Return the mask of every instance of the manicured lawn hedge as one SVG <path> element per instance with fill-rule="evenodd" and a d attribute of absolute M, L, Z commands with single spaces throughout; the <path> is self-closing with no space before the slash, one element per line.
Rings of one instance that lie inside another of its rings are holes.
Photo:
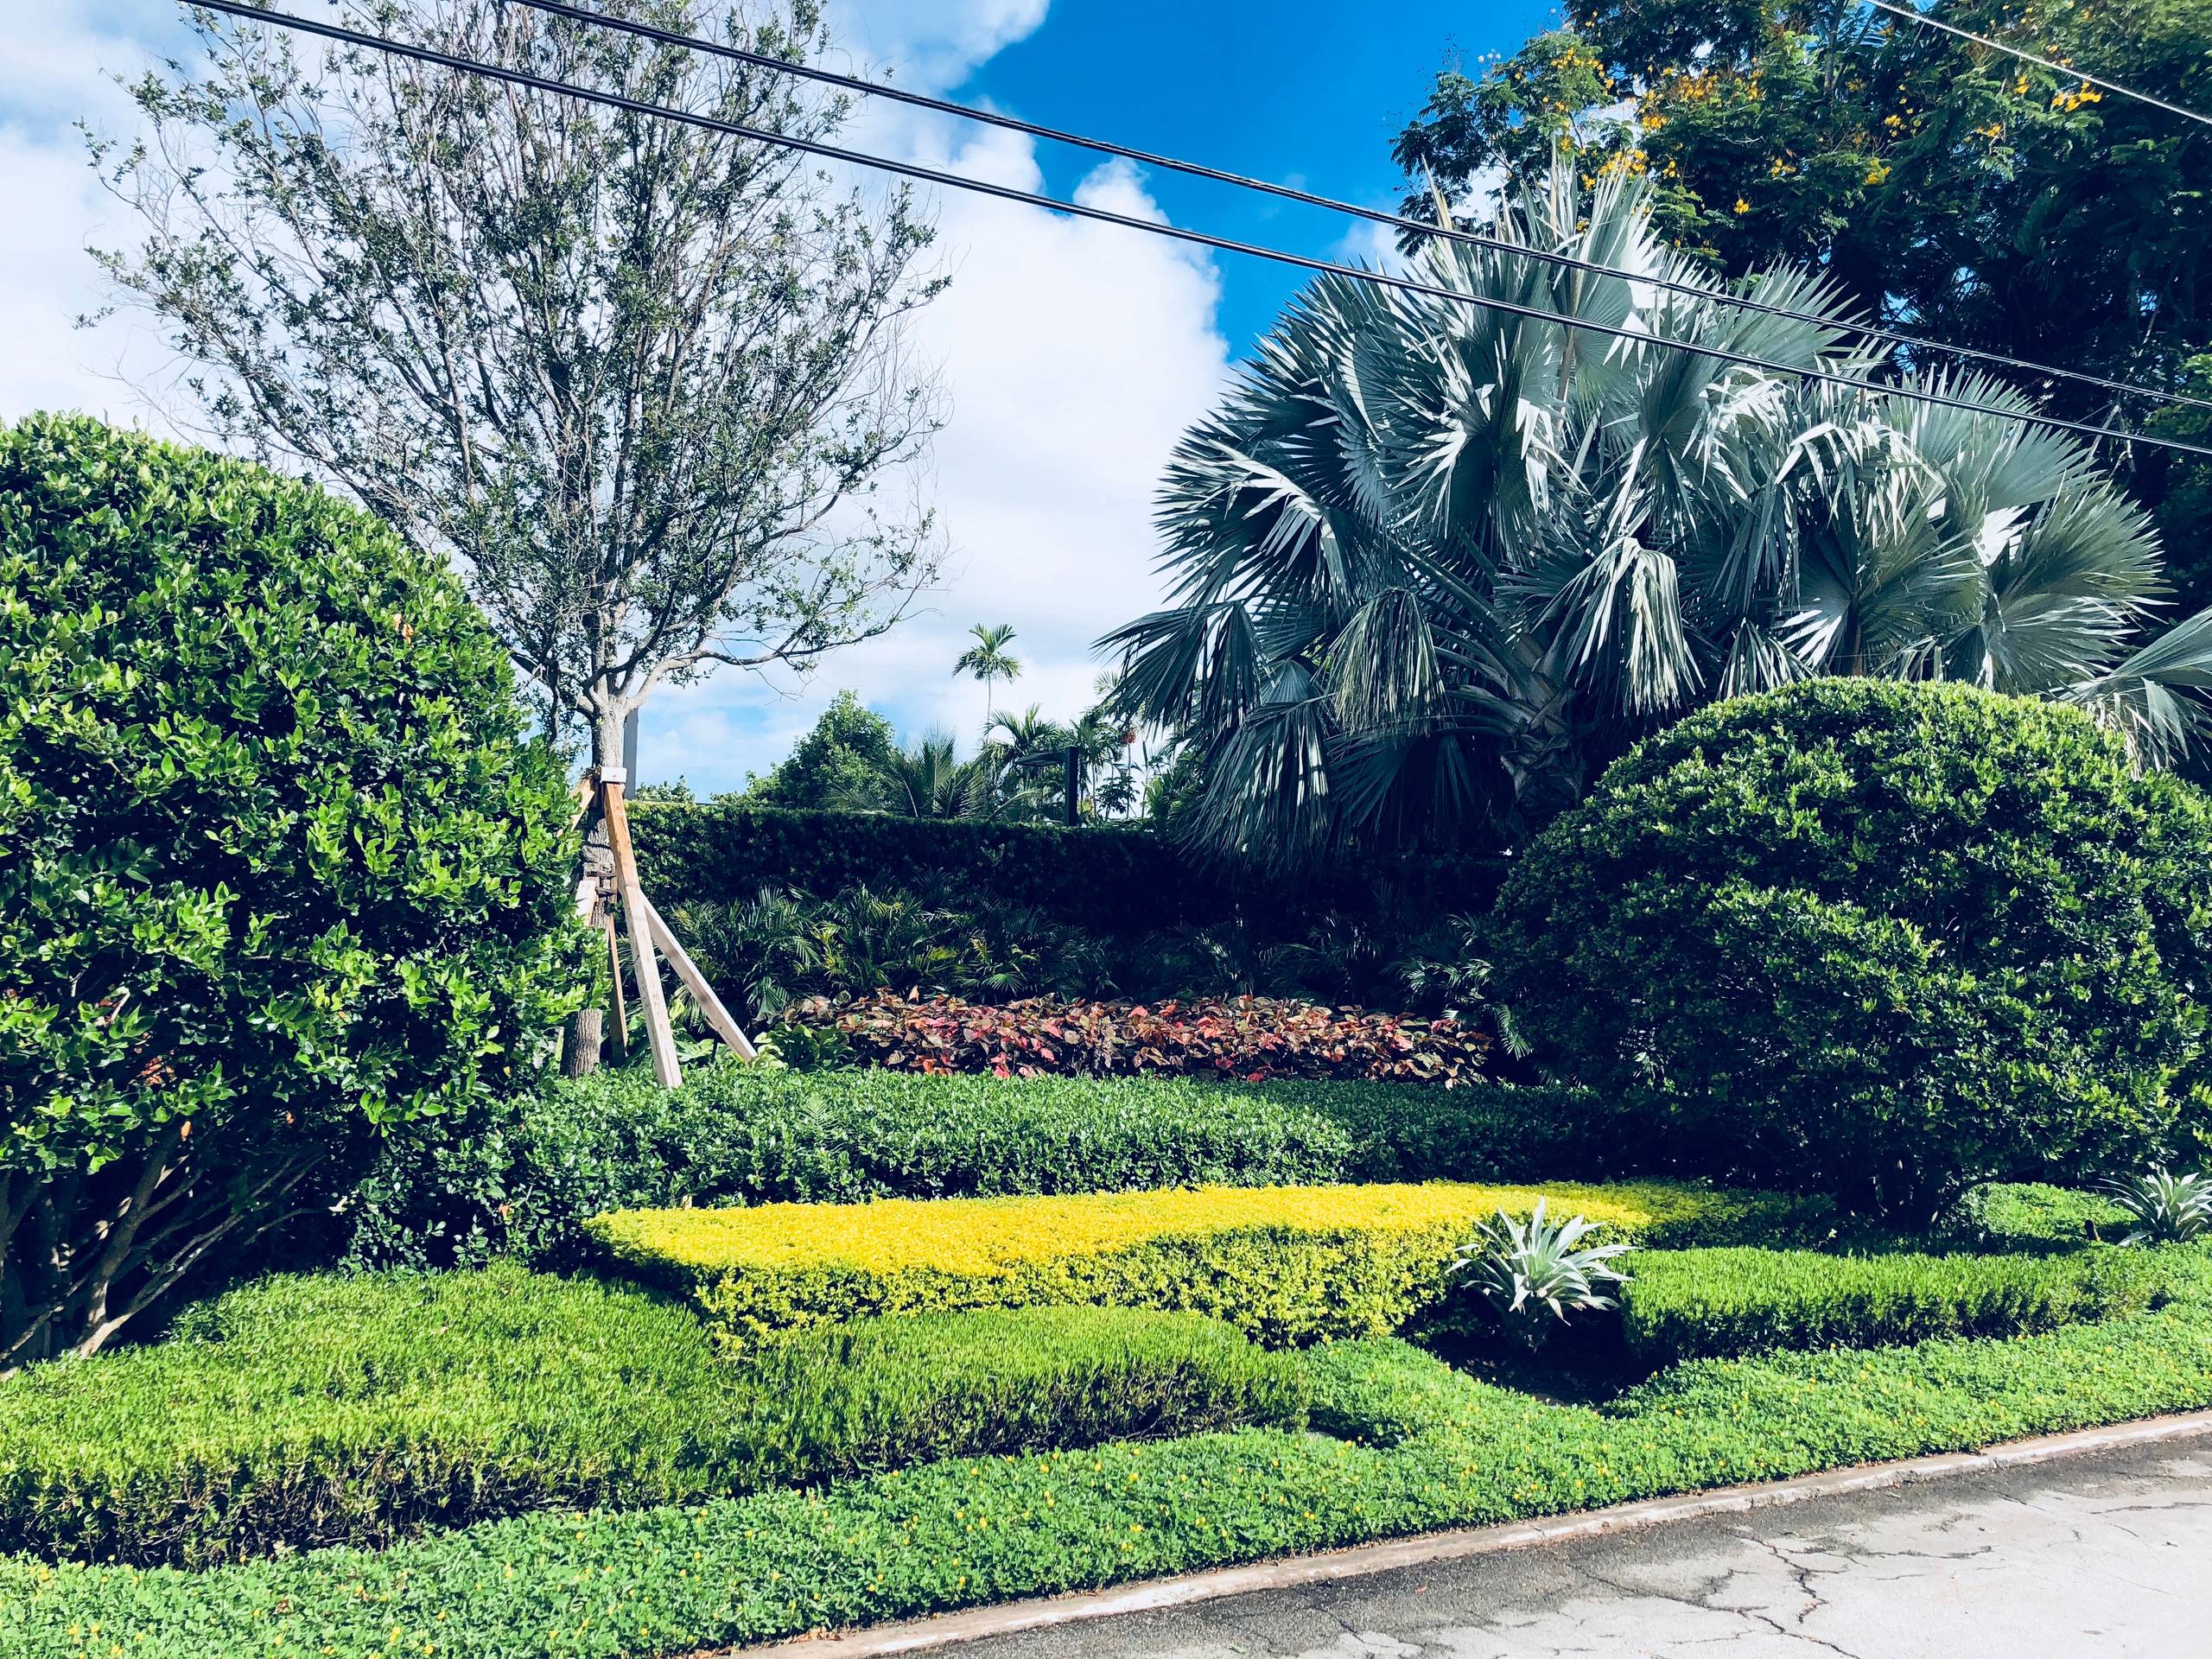
<path fill-rule="evenodd" d="M 1317 1375 L 1317 1414 L 1357 1431 L 1363 1379 L 1384 1378 L 1376 1396 L 1401 1413 L 1367 1444 L 1255 1429 L 1073 1453 L 956 1460 L 830 1487 L 617 1515 L 526 1516 L 372 1554 L 338 1550 L 192 1574 L 0 1562 L 0 1659 L 37 1659 L 118 1650 L 148 1659 L 266 1659 L 270 1654 L 641 1659 L 1403 1535 L 1938 1451 L 2212 1403 L 2212 1309 L 2194 1301 L 2038 1337 L 1697 1363 L 1664 1375 L 1606 1413 L 1548 1404 L 1454 1374 L 1391 1341 L 1322 1351 L 1333 1381 Z"/>
<path fill-rule="evenodd" d="M 172 1340 L 86 1361 L 36 1367 L 0 1384 L 0 1548 L 61 1557 L 195 1564 L 337 1542 L 371 1543 L 537 1509 L 685 1502 L 965 1454 L 1303 1420 L 1302 1384 L 1293 1361 L 1253 1347 L 1231 1328 L 1193 1316 L 1085 1307 L 1005 1311 L 864 1323 L 809 1333 L 741 1365 L 720 1357 L 692 1314 L 629 1289 L 504 1268 L 426 1277 L 270 1278 L 193 1310 Z"/>
<path fill-rule="evenodd" d="M 1623 1326 L 1630 1351 L 1655 1367 L 1693 1358 L 1779 1349 L 1885 1346 L 1948 1336 L 2012 1336 L 2135 1311 L 2171 1296 L 2178 1284 L 2205 1268 L 2196 1251 L 2143 1251 L 2095 1245 L 2063 1254 L 1980 1255 L 1884 1255 L 1848 1256 L 1808 1251 L 1739 1248 L 1638 1252 L 1630 1264 L 1634 1277 L 1621 1293 Z"/>
<path fill-rule="evenodd" d="M 1132 1190 L 1187 1185 L 1292 1185 L 1341 1179 L 1353 1156 L 1353 1139 L 1317 1106 L 1325 1090 L 1278 1096 L 1263 1089 L 1179 1080 L 908 1077 L 873 1070 L 798 1074 L 746 1071 L 727 1065 L 691 1071 L 681 1091 L 662 1091 L 646 1071 L 627 1071 L 563 1084 L 474 1135 L 436 1135 L 395 1142 L 360 1196 L 357 1255 L 370 1266 L 437 1264 L 512 1251 L 542 1267 L 577 1266 L 585 1216 L 622 1208 Z"/>
<path fill-rule="evenodd" d="M 739 1344 L 784 1330 L 854 1317 L 944 1308 L 1080 1302 L 1198 1309 L 1275 1344 L 1389 1333 L 1441 1296 L 1443 1263 L 1475 1224 L 1502 1208 L 1524 1215 L 1545 1195 L 1554 1211 L 1575 1211 L 1625 1236 L 1688 1242 L 1707 1230 L 1729 1228 L 1766 1207 L 1758 1197 L 1656 1184 L 1510 1187 L 1438 1184 L 1203 1189 L 1052 1197 L 624 1211 L 593 1218 L 587 1229 L 613 1258 L 651 1281 L 693 1298 L 713 1327 Z"/>

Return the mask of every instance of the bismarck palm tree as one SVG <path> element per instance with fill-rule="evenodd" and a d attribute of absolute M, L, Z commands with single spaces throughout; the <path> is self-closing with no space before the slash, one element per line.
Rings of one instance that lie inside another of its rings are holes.
<path fill-rule="evenodd" d="M 1159 495 L 1171 604 L 1100 641 L 1124 659 L 1117 705 L 1203 745 L 1208 782 L 1197 832 L 1211 844 L 1286 860 L 1343 844 L 1444 842 L 1512 833 L 1550 816 L 1633 739 L 1700 702 L 1823 673 L 1942 678 L 2078 702 L 2120 731 L 2146 764 L 2170 760 L 2188 741 L 2212 674 L 2212 612 L 2145 642 L 2163 591 L 2154 535 L 2078 442 L 2010 417 L 2032 407 L 2021 395 L 1978 376 L 1916 380 L 1991 412 L 1962 411 L 1748 366 L 1660 344 L 1707 346 L 1782 365 L 1864 378 L 1879 371 L 1822 279 L 1785 267 L 1725 287 L 1652 235 L 1644 186 L 1615 174 L 1586 193 L 1561 164 L 1548 185 L 1500 213 L 1495 233 L 1635 275 L 1597 276 L 1496 249 L 1433 240 L 1419 255 L 1422 282 L 1548 313 L 1536 320 L 1338 277 L 1318 281 L 1290 308 L 1224 404 L 1179 443 Z M 1733 293 L 1808 315 L 1802 321 L 1730 306 Z M 1629 330 L 1649 343 L 1574 329 L 1576 320 Z M 1694 286 L 1687 296 L 1636 279 L 1647 275 Z"/>
<path fill-rule="evenodd" d="M 1023 664 L 1005 648 L 1017 637 L 1011 625 L 976 625 L 968 632 L 976 643 L 962 654 L 954 665 L 953 674 L 967 673 L 985 686 L 987 701 L 986 729 L 995 718 L 993 687 L 997 681 L 1013 682 L 1020 677 Z"/>

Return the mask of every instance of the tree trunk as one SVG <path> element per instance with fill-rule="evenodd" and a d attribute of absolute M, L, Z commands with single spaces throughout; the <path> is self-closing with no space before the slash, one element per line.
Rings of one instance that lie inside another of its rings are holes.
<path fill-rule="evenodd" d="M 571 1016 L 563 1038 L 563 1073 L 571 1078 L 590 1076 L 598 1068 L 603 1044 L 604 1011 L 595 1005 L 577 1009 Z"/>
<path fill-rule="evenodd" d="M 563 1044 L 563 1070 L 569 1077 L 588 1077 L 597 1070 L 601 1062 L 605 1038 L 604 1009 L 595 1006 L 581 1008 L 570 1016 Z M 592 766 L 595 771 L 621 766 L 624 711 L 607 712 L 602 709 L 591 720 Z"/>

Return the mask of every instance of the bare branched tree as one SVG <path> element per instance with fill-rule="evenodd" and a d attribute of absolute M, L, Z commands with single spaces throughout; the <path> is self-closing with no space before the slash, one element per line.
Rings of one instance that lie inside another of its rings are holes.
<path fill-rule="evenodd" d="M 196 14 L 201 60 L 150 72 L 132 88 L 149 131 L 129 146 L 92 140 L 95 165 L 149 228 L 138 247 L 97 254 L 120 291 L 167 323 L 208 425 L 221 441 L 334 479 L 418 543 L 453 556 L 543 700 L 552 730 L 585 725 L 594 763 L 619 763 L 622 722 L 660 682 L 681 683 L 722 667 L 798 667 L 893 626 L 936 569 L 931 517 L 910 499 L 879 511 L 879 493 L 913 471 L 941 421 L 939 391 L 906 348 L 906 324 L 943 284 L 924 264 L 933 232 L 904 191 L 873 195 L 782 148 L 342 46 L 306 56 L 276 29 Z M 848 110 L 786 77 L 488 0 L 343 0 L 346 21 L 391 37 L 799 137 L 834 132 Z M 607 0 L 607 8 L 799 61 L 827 49 L 817 0 L 758 1 L 702 16 L 691 0 Z"/>

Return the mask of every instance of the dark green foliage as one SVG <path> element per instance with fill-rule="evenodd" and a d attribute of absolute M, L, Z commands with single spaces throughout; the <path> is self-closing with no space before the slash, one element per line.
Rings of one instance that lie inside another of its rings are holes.
<path fill-rule="evenodd" d="M 1621 1294 L 1623 1326 L 1630 1351 L 1655 1368 L 1690 1359 L 1771 1350 L 1895 1345 L 1946 1337 L 2005 1337 L 2037 1332 L 2152 1306 L 2170 1297 L 2182 1274 L 2203 1273 L 2206 1262 L 2195 1252 L 2150 1252 L 2093 1245 L 2063 1253 L 1986 1255 L 1878 1255 L 1860 1256 L 1751 1248 L 1646 1251 L 1632 1258 L 1632 1280 Z"/>
<path fill-rule="evenodd" d="M 335 1543 L 382 1544 L 432 1529 L 542 1509 L 681 1503 L 957 1456 L 1303 1420 L 1303 1384 L 1293 1363 L 1198 1316 L 1067 1307 L 865 1322 L 801 1337 L 743 1365 L 720 1357 L 690 1314 L 633 1291 L 498 1268 L 480 1274 L 270 1278 L 190 1311 L 168 1342 L 33 1369 L 0 1386 L 0 1548 L 61 1558 L 195 1565 Z"/>
<path fill-rule="evenodd" d="M 702 806 L 642 806 L 632 817 L 641 874 L 664 911 L 675 904 L 753 898 L 764 887 L 797 886 L 817 894 L 863 886 L 880 893 L 956 886 L 993 905 L 1034 906 L 1061 920 L 1127 931 L 1221 914 L 1226 905 L 1219 886 L 1188 867 L 1172 843 L 1141 829 L 1062 827 L 905 817 L 868 812 L 782 810 L 725 798 Z"/>
<path fill-rule="evenodd" d="M 748 806 L 808 810 L 834 809 L 866 786 L 897 747 L 896 732 L 888 719 L 861 704 L 855 692 L 841 690 L 792 752 L 765 777 L 750 778 L 741 798 Z"/>
<path fill-rule="evenodd" d="M 660 1090 L 648 1072 L 625 1071 L 569 1083 L 455 1135 L 428 1131 L 396 1141 L 355 1199 L 356 1257 L 372 1265 L 432 1265 L 512 1251 L 543 1266 L 580 1263 L 583 1218 L 609 1210 L 698 1205 L 1135 1190 L 1196 1184 L 1290 1185 L 1338 1179 L 1351 1157 L 1349 1139 L 1303 1095 L 1278 1101 L 1267 1088 L 1173 1080 L 914 1077 L 869 1070 L 799 1074 L 749 1071 L 728 1065 L 693 1071 L 679 1092 Z"/>
<path fill-rule="evenodd" d="M 2205 1014 L 2195 992 L 2212 979 L 2212 810 L 2200 792 L 2169 776 L 2135 774 L 2119 745 L 2075 711 L 1955 688 L 1834 679 L 1716 706 L 1644 742 L 1532 846 L 1502 893 L 1493 931 L 1498 993 L 1548 1066 L 1611 1094 L 1658 1091 L 1628 1160 L 1819 1192 L 1925 1224 L 1967 1185 L 1984 1179 L 2079 1179 L 2104 1167 L 2139 1163 L 2189 1134 L 2204 1114 Z"/>
<path fill-rule="evenodd" d="M 558 760 L 527 735 L 505 655 L 442 562 L 410 550 L 379 522 L 317 489 L 252 466 L 73 418 L 37 416 L 0 432 L 0 1371 L 44 1353 L 98 1346 L 208 1254 L 233 1257 L 319 1180 L 341 1179 L 379 1127 L 454 1114 L 530 1081 L 568 988 L 569 803 Z"/>
<path fill-rule="evenodd" d="M 1254 1430 L 1063 1454 L 962 1460 L 836 1485 L 818 1497 L 780 1491 L 690 1509 L 512 1520 L 372 1555 L 342 1551 L 190 1574 L 0 1562 L 0 1659 L 56 1659 L 84 1651 L 86 1627 L 145 1659 L 264 1659 L 272 1651 L 359 1655 L 423 1649 L 497 1659 L 555 1653 L 577 1659 L 643 1659 L 1317 1549 L 1450 1526 L 1486 1523 L 1884 1459 L 1950 1450 L 2212 1403 L 2212 1310 L 2194 1301 L 2009 1342 L 1949 1341 L 1898 1350 L 1788 1354 L 1688 1364 L 1630 1392 L 1610 1411 L 1555 1405 L 1470 1379 L 1392 1340 L 1342 1344 L 1315 1356 L 1317 1405 L 1336 1433 L 1387 1445 Z"/>
<path fill-rule="evenodd" d="M 1341 1179 L 1362 1181 L 1603 1179 L 1632 1172 L 1621 1161 L 1620 1105 L 1592 1091 L 1566 1085 L 1525 1086 L 1478 1080 L 1441 1090 L 1414 1084 L 1273 1083 L 1265 1087 L 1268 1099 L 1308 1109 L 1336 1124 L 1351 1138 L 1351 1150 Z"/>

